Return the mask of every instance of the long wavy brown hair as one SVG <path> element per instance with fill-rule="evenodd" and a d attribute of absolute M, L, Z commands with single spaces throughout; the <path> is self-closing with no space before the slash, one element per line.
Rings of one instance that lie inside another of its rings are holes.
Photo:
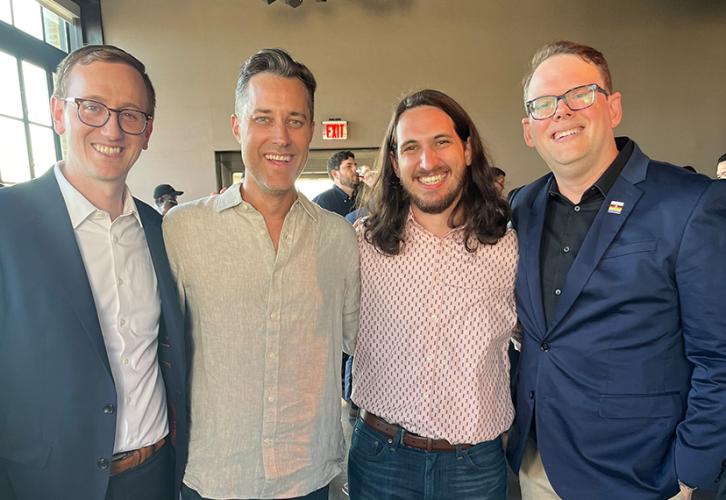
<path fill-rule="evenodd" d="M 458 137 L 464 142 L 469 140 L 472 153 L 472 162 L 465 172 L 462 194 L 447 223 L 452 228 L 463 225 L 465 246 L 468 252 L 475 252 L 480 244 L 494 244 L 505 234 L 510 214 L 508 203 L 499 196 L 495 186 L 494 175 L 490 160 L 475 125 L 467 113 L 454 99 L 437 90 L 425 89 L 409 94 L 397 105 L 390 122 L 377 159 L 376 168 L 380 173 L 366 204 L 368 216 L 364 221 L 364 239 L 383 253 L 391 255 L 399 254 L 404 244 L 404 232 L 406 219 L 409 212 L 410 200 L 393 168 L 392 159 L 397 154 L 396 129 L 401 115 L 407 110 L 420 106 L 431 106 L 441 109 L 453 120 Z"/>

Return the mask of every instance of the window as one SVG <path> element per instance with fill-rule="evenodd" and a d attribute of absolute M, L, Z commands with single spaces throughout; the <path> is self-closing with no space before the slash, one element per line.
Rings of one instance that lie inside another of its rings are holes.
<path fill-rule="evenodd" d="M 0 74 L 4 75 L 0 81 L 0 182 L 7 185 L 26 181 L 41 175 L 63 156 L 60 140 L 53 132 L 50 112 L 49 101 L 53 86 L 53 71 L 62 58 L 71 50 L 80 45 L 79 8 L 72 2 L 65 0 L 54 2 L 47 0 L 0 0 Z"/>

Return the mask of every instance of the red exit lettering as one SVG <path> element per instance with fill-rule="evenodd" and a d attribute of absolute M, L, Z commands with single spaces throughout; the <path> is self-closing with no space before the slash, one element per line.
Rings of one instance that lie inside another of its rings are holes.
<path fill-rule="evenodd" d="M 347 139 L 347 121 L 341 121 L 339 122 L 324 122 L 324 134 L 323 138 L 327 140 L 340 140 Z"/>

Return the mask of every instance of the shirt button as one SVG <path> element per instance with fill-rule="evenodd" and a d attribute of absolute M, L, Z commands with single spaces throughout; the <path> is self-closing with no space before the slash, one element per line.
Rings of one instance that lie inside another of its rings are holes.
<path fill-rule="evenodd" d="M 554 294 L 558 296 L 561 295 L 562 292 L 560 288 L 554 290 Z"/>
<path fill-rule="evenodd" d="M 579 212 L 581 209 L 582 208 L 578 205 L 574 206 L 574 212 Z"/>
<path fill-rule="evenodd" d="M 103 409 L 104 414 L 111 415 L 115 413 L 115 406 L 112 404 L 108 404 L 104 406 Z"/>
<path fill-rule="evenodd" d="M 119 278 L 118 281 L 118 285 L 121 286 L 125 283 L 124 282 L 122 278 Z"/>
<path fill-rule="evenodd" d="M 564 254 L 565 253 L 569 253 L 570 249 L 570 247 L 569 246 L 565 246 L 563 249 Z"/>
<path fill-rule="evenodd" d="M 437 319 L 437 315 L 436 314 L 432 314 L 431 316 L 431 320 L 435 320 L 434 321 Z"/>
<path fill-rule="evenodd" d="M 534 391 L 529 391 L 529 399 L 534 399 L 534 395 L 535 395 Z"/>
<path fill-rule="evenodd" d="M 270 396 L 267 398 L 268 402 L 272 403 L 274 401 L 274 397 L 272 396 Z"/>
<path fill-rule="evenodd" d="M 550 350 L 550 346 L 547 342 L 543 342 L 540 346 L 540 350 L 544 352 L 548 352 Z"/>
<path fill-rule="evenodd" d="M 120 326 L 125 326 L 126 324 L 126 320 L 122 318 L 119 322 Z"/>
<path fill-rule="evenodd" d="M 124 365 L 128 365 L 129 363 L 129 362 L 128 358 L 124 356 L 123 358 L 122 356 L 122 364 Z"/>
<path fill-rule="evenodd" d="M 96 463 L 97 466 L 99 470 L 107 470 L 109 466 L 109 461 L 105 458 L 99 458 Z"/>

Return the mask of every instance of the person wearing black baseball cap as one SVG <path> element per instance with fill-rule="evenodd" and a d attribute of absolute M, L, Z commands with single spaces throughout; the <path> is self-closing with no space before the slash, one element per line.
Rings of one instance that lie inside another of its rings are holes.
<path fill-rule="evenodd" d="M 172 208 L 178 204 L 177 197 L 183 194 L 183 191 L 178 191 L 168 184 L 162 184 L 155 187 L 153 195 L 157 209 L 161 214 L 163 216 Z"/>

